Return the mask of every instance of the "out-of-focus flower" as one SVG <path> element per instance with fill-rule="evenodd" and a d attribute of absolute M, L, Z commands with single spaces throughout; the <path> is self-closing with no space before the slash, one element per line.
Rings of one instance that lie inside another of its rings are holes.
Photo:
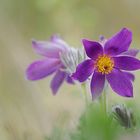
<path fill-rule="evenodd" d="M 122 96 L 128 97 L 132 97 L 133 95 L 133 88 L 132 81 L 134 80 L 134 76 L 133 74 L 128 72 L 128 71 L 132 71 L 140 69 L 140 61 L 137 59 L 135 57 L 138 52 L 139 51 L 134 49 L 128 50 L 132 40 L 132 33 L 129 29 L 123 28 L 122 30 L 115 35 L 109 39 L 100 43 L 99 42 L 91 41 L 84 39 L 83 38 L 83 43 L 87 56 L 91 59 L 88 59 L 84 61 L 77 66 L 76 72 L 72 75 L 74 79 L 78 80 L 81 82 L 83 82 L 88 79 L 88 77 L 92 75 L 91 83 L 90 87 L 91 89 L 92 97 L 95 98 L 100 96 L 103 90 L 105 85 L 105 81 L 107 80 L 113 90 L 118 94 Z"/>
<path fill-rule="evenodd" d="M 65 53 L 61 53 L 60 56 L 61 61 L 65 67 L 66 69 L 64 70 L 68 73 L 73 74 L 75 72 L 77 65 L 83 61 L 84 59 L 85 61 L 85 55 L 84 50 L 80 49 L 70 48 L 68 49 L 70 50 Z"/>
<path fill-rule="evenodd" d="M 136 121 L 133 113 L 131 109 L 128 109 L 125 105 L 121 104 L 122 105 L 116 105 L 112 107 L 112 110 L 113 116 L 122 126 L 126 128 L 130 128 L 135 127 L 136 123 Z"/>
<path fill-rule="evenodd" d="M 73 49 L 69 47 L 70 46 L 59 37 L 57 36 L 53 36 L 50 41 L 37 41 L 33 40 L 32 43 L 32 45 L 37 54 L 44 56 L 44 59 L 35 61 L 28 67 L 26 73 L 28 81 L 29 80 L 33 80 L 31 81 L 38 80 L 39 80 L 48 76 L 54 73 L 55 73 L 55 75 L 52 80 L 51 83 L 51 88 L 54 95 L 56 94 L 63 81 L 67 81 L 67 83 L 72 84 L 74 84 L 74 82 L 72 78 L 70 76 L 70 71 L 67 71 L 67 69 L 69 69 L 72 67 L 74 71 L 73 72 L 75 71 L 76 67 L 77 66 L 73 66 L 73 62 L 74 64 L 75 65 L 81 61 L 76 59 L 80 59 L 79 51 L 73 48 Z M 69 62 L 69 64 L 65 65 L 67 64 L 63 62 Z M 70 58 L 69 56 L 70 53 Z M 75 67 L 75 69 L 73 68 Z"/>

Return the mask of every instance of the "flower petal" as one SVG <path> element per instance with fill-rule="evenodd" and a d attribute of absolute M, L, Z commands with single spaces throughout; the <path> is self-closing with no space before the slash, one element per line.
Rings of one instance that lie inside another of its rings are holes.
<path fill-rule="evenodd" d="M 115 69 L 112 71 L 113 72 L 107 75 L 106 76 L 109 83 L 114 92 L 115 92 L 121 96 L 128 97 L 133 97 L 133 88 L 132 84 L 130 80 L 126 75 L 126 74 L 121 71 L 120 71 L 116 69 Z"/>
<path fill-rule="evenodd" d="M 93 59 L 95 59 L 101 54 L 103 54 L 103 47 L 101 46 L 102 45 L 97 42 L 91 41 L 85 39 L 81 40 L 83 41 L 83 43 L 87 56 Z"/>
<path fill-rule="evenodd" d="M 90 60 L 86 60 L 78 65 L 76 69 L 76 72 L 71 76 L 76 80 L 77 80 L 81 82 L 83 82 L 88 79 L 89 76 L 93 73 L 94 69 L 94 64 L 93 60 L 89 59 Z"/>
<path fill-rule="evenodd" d="M 53 35 L 51 38 L 51 42 L 55 43 L 59 45 L 64 49 L 67 50 L 69 47 L 69 45 L 57 35 Z"/>
<path fill-rule="evenodd" d="M 128 56 L 119 56 L 117 57 L 113 57 L 113 59 L 115 63 L 115 67 L 123 70 L 131 71 L 140 69 L 140 60 L 136 59 L 136 58 Z"/>
<path fill-rule="evenodd" d="M 74 84 L 74 79 L 73 81 L 72 77 L 67 74 L 66 79 L 67 83 L 72 84 Z"/>
<path fill-rule="evenodd" d="M 64 51 L 64 50 L 61 46 L 61 45 L 51 42 L 43 41 L 37 41 L 33 40 L 32 43 L 32 45 L 36 52 L 41 55 L 51 58 L 59 58 L 60 53 Z"/>
<path fill-rule="evenodd" d="M 27 69 L 26 74 L 28 80 L 38 80 L 43 78 L 51 74 L 59 68 L 60 68 L 61 64 L 61 62 L 57 59 L 44 59 L 46 60 L 42 60 L 36 61 L 30 65 L 29 66 Z"/>
<path fill-rule="evenodd" d="M 92 98 L 95 99 L 100 96 L 104 88 L 105 82 L 105 75 L 102 74 L 97 72 L 94 72 L 93 76 L 92 77 L 90 88 L 91 88 Z"/>
<path fill-rule="evenodd" d="M 135 57 L 139 52 L 139 50 L 137 49 L 131 49 L 127 51 L 122 53 L 122 55 L 127 55 Z"/>
<path fill-rule="evenodd" d="M 123 71 L 123 73 L 125 73 L 128 78 L 132 81 L 136 80 L 135 79 L 135 78 L 134 74 L 133 74 L 129 72 Z"/>
<path fill-rule="evenodd" d="M 132 39 L 132 32 L 129 30 L 125 28 L 123 28 L 123 29 L 111 38 L 109 39 L 108 40 L 105 44 L 104 50 L 105 48 L 105 53 L 114 56 L 112 55 L 117 55 L 123 52 L 127 51 L 131 43 Z"/>
<path fill-rule="evenodd" d="M 54 77 L 51 82 L 51 88 L 54 96 L 55 95 L 56 95 L 57 92 L 64 81 L 65 77 L 66 77 L 66 73 L 59 70 L 60 71 L 57 71 Z"/>

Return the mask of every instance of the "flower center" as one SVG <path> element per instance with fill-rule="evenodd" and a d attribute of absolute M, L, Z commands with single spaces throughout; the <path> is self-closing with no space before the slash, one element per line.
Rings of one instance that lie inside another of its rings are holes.
<path fill-rule="evenodd" d="M 98 72 L 102 73 L 103 74 L 108 74 L 112 71 L 114 66 L 114 62 L 113 59 L 112 59 L 107 55 L 102 55 L 100 56 L 96 59 L 95 66 Z"/>

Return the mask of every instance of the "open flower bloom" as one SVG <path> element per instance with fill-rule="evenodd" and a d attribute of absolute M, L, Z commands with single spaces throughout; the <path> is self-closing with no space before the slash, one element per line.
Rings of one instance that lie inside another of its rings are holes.
<path fill-rule="evenodd" d="M 112 37 L 101 44 L 101 43 L 84 39 L 83 38 L 83 43 L 86 53 L 89 58 L 83 62 L 78 65 L 75 73 L 72 75 L 74 79 L 78 80 L 81 82 L 83 82 L 88 79 L 88 77 L 92 75 L 92 77 L 90 87 L 91 89 L 92 97 L 95 98 L 100 96 L 103 90 L 105 85 L 105 81 L 107 81 L 113 90 L 113 91 L 122 96 L 129 97 L 133 97 L 133 89 L 132 82 L 134 79 L 134 75 L 127 71 L 132 71 L 140 69 L 140 61 L 137 59 L 135 57 L 138 52 L 139 51 L 134 49 L 128 50 L 132 40 L 132 32 L 125 28 L 122 29 L 122 30 Z"/>
<path fill-rule="evenodd" d="M 32 45 L 36 52 L 41 55 L 44 56 L 44 59 L 40 60 L 38 60 L 34 62 L 27 68 L 26 75 L 28 80 L 33 80 L 31 81 L 38 80 L 39 80 L 48 76 L 54 73 L 56 73 L 55 74 L 51 82 L 51 88 L 54 95 L 56 94 L 59 88 L 63 82 L 64 81 L 68 81 L 66 82 L 70 84 L 74 84 L 74 83 L 72 79 L 69 75 L 69 73 L 65 72 L 65 67 L 62 62 L 60 58 L 60 55 L 69 51 L 69 45 L 57 36 L 53 36 L 50 41 L 37 41 L 33 40 L 32 43 Z"/>

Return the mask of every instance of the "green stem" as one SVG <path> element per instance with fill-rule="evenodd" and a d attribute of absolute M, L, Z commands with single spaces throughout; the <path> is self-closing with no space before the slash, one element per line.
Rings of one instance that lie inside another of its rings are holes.
<path fill-rule="evenodd" d="M 82 83 L 81 86 L 83 90 L 83 94 L 85 99 L 85 105 L 87 108 L 88 104 L 88 100 L 86 87 L 86 83 Z"/>
<path fill-rule="evenodd" d="M 101 107 L 104 113 L 107 114 L 107 110 L 106 97 L 106 90 L 105 88 L 102 94 L 100 102 L 101 100 Z"/>

